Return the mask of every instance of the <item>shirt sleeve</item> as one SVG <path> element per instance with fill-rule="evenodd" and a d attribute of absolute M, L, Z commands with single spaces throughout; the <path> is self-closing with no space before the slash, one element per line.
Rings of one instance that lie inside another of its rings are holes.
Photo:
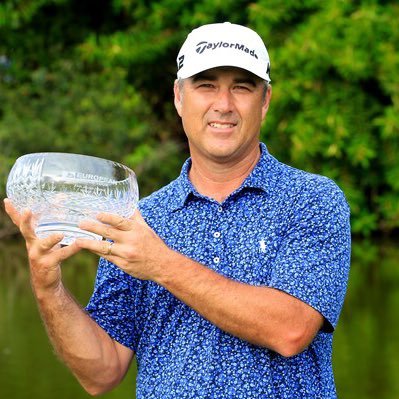
<path fill-rule="evenodd" d="M 345 296 L 349 271 L 351 238 L 350 237 L 350 218 L 349 207 L 341 190 L 330 179 L 320 177 L 306 184 L 295 201 L 292 209 L 290 226 L 276 257 L 271 280 L 271 287 L 281 290 L 305 302 L 320 312 L 324 317 L 326 321 L 323 329 L 328 332 L 332 332 L 336 326 Z"/>
<path fill-rule="evenodd" d="M 113 339 L 135 351 L 138 339 L 138 335 L 135 321 L 137 317 L 137 312 L 136 301 L 141 289 L 141 281 L 133 278 L 124 272 L 111 262 L 101 258 L 99 262 L 94 291 L 86 309 L 89 314 Z"/>

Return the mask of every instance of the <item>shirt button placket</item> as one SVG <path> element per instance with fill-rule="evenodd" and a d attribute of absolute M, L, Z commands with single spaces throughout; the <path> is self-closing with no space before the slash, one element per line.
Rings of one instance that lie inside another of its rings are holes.
<path fill-rule="evenodd" d="M 213 233 L 214 241 L 214 251 L 213 264 L 218 265 L 221 261 L 222 247 L 221 232 L 218 228 L 216 229 L 215 229 Z M 223 208 L 220 204 L 217 209 L 217 212 L 219 216 L 216 217 L 217 223 L 217 225 L 220 225 L 221 220 L 220 219 L 222 211 L 223 213 Z"/>

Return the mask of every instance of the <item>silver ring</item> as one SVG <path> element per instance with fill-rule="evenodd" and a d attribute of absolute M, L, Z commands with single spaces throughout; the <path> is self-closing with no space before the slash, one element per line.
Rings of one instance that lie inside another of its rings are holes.
<path fill-rule="evenodd" d="M 114 243 L 115 242 L 109 242 L 108 250 L 107 251 L 106 255 L 112 255 L 112 247 Z"/>

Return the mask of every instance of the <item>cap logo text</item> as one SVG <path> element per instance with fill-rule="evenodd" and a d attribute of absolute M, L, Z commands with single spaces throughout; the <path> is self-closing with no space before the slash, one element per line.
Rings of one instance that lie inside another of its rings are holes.
<path fill-rule="evenodd" d="M 214 50 L 220 48 L 230 48 L 245 52 L 249 54 L 255 58 L 258 59 L 258 57 L 254 50 L 251 50 L 243 44 L 231 42 L 232 43 L 222 41 L 216 42 L 212 42 L 202 41 L 198 43 L 197 44 L 196 51 L 199 55 L 205 52 L 205 50 Z"/>
<path fill-rule="evenodd" d="M 179 70 L 183 67 L 184 59 L 184 55 L 183 55 L 179 57 L 178 60 L 178 70 Z"/>

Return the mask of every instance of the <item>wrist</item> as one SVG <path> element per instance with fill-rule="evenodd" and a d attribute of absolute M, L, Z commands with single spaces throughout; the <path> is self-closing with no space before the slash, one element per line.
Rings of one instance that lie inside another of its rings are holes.
<path fill-rule="evenodd" d="M 182 271 L 183 264 L 185 259 L 187 259 L 185 256 L 169 248 L 168 247 L 168 252 L 163 256 L 159 259 L 158 268 L 158 272 L 154 279 L 156 283 L 166 288 L 167 288 L 170 282 L 176 280 L 176 276 L 179 271 Z"/>
<path fill-rule="evenodd" d="M 61 281 L 57 281 L 56 283 L 44 285 L 36 284 L 31 279 L 32 292 L 33 290 L 34 295 L 38 302 L 44 302 L 49 299 L 54 299 L 59 296 L 63 293 L 64 289 L 63 285 Z"/>

